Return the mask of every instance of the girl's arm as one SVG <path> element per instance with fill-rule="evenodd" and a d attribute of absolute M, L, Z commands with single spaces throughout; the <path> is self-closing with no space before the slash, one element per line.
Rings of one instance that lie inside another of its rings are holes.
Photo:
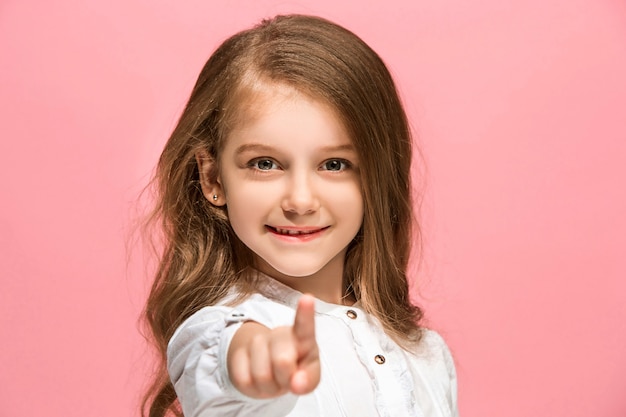
<path fill-rule="evenodd" d="M 250 397 L 259 399 L 276 397 L 289 392 L 299 395 L 310 393 L 320 382 L 320 362 L 318 348 L 315 337 L 314 298 L 309 295 L 303 295 L 299 301 L 293 326 L 287 326 L 271 329 L 252 321 L 242 324 L 233 337 L 228 350 L 227 359 L 227 367 L 231 382 L 240 392 Z"/>

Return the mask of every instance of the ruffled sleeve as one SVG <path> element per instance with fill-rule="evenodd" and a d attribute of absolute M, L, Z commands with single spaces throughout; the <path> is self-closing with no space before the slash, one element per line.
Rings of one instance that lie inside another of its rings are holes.
<path fill-rule="evenodd" d="M 254 320 L 263 323 L 263 318 L 257 320 L 246 311 L 224 306 L 213 306 L 204 308 L 193 315 L 178 328 L 169 342 L 167 354 L 169 374 L 183 409 L 184 417 L 230 416 L 261 415 L 284 416 L 294 407 L 297 397 L 289 394 L 277 398 L 264 400 L 253 399 L 242 394 L 233 386 L 228 375 L 226 359 L 228 348 L 233 336 L 243 321 Z"/>

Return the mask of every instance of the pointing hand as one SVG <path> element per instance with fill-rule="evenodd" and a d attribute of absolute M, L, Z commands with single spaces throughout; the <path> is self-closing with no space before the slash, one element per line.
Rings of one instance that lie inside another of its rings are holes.
<path fill-rule="evenodd" d="M 318 347 L 315 339 L 314 298 L 309 295 L 303 295 L 299 301 L 293 326 L 288 326 L 269 329 L 255 322 L 245 322 L 234 336 L 228 351 L 227 365 L 231 381 L 240 392 L 252 398 L 272 398 L 291 392 L 298 395 L 306 394 L 314 390 L 320 381 L 320 364 Z"/>

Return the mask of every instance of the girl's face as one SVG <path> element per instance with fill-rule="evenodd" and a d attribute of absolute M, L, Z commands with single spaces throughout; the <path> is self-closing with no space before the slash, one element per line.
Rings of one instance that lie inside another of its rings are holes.
<path fill-rule="evenodd" d="M 312 99 L 286 87 L 273 87 L 253 103 L 239 120 L 243 120 L 230 133 L 220 156 L 217 186 L 224 196 L 230 222 L 236 234 L 254 253 L 260 270 L 299 291 L 312 293 L 319 298 L 329 302 L 339 303 L 344 292 L 342 277 L 346 249 L 361 227 L 363 216 L 363 200 L 359 179 L 357 154 L 343 125 L 333 111 L 323 103 Z"/>

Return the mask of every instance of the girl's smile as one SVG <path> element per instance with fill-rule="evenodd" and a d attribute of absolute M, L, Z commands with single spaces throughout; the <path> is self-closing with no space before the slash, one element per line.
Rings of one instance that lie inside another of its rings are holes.
<path fill-rule="evenodd" d="M 343 266 L 347 248 L 361 227 L 364 209 L 358 170 L 358 157 L 350 138 L 336 114 L 326 105 L 285 86 L 265 86 L 263 92 L 239 116 L 240 121 L 228 135 L 219 158 L 219 174 L 216 181 L 216 193 L 223 195 L 230 223 L 240 240 L 255 253 L 259 269 L 297 290 L 311 292 L 320 298 L 333 302 L 338 302 L 343 294 Z"/>
<path fill-rule="evenodd" d="M 322 233 L 331 226 L 321 227 L 274 227 L 267 225 L 266 226 L 269 232 L 275 234 L 277 238 L 284 239 L 290 242 L 305 242 L 320 237 Z"/>

